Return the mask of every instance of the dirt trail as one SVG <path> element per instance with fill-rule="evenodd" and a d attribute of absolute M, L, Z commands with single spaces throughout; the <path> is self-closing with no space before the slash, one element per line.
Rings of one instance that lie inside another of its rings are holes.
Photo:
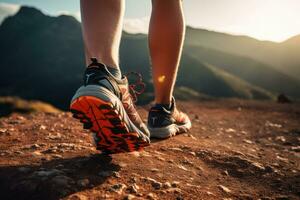
<path fill-rule="evenodd" d="M 82 129 L 81 124 L 71 118 L 71 113 L 47 114 L 43 113 L 27 114 L 14 114 L 9 117 L 0 119 L 0 199 L 83 199 L 225 199 L 300 199 L 300 104 L 280 105 L 275 103 L 232 100 L 211 102 L 183 102 L 179 103 L 189 115 L 193 123 L 193 127 L 190 133 L 177 136 L 168 140 L 156 141 L 142 152 L 136 152 L 128 154 L 118 154 L 111 157 L 99 155 L 93 146 L 89 132 Z M 145 119 L 147 107 L 139 109 Z"/>

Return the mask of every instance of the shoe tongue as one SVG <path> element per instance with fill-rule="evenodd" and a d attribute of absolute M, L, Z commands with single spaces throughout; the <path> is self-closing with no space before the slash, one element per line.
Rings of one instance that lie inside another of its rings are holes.
<path fill-rule="evenodd" d="M 155 107 L 157 108 L 161 108 L 165 109 L 169 111 L 171 111 L 172 105 L 173 104 L 156 104 Z"/>
<path fill-rule="evenodd" d="M 175 105 L 175 100 L 173 96 L 171 103 L 170 101 L 170 104 L 154 104 L 156 105 L 152 108 L 160 110 L 164 110 L 168 112 L 173 112 L 176 106 Z"/>
<path fill-rule="evenodd" d="M 173 110 L 174 106 L 173 108 L 172 104 L 155 104 L 155 105 L 152 109 L 160 110 L 165 112 L 169 113 L 173 112 L 174 108 Z"/>

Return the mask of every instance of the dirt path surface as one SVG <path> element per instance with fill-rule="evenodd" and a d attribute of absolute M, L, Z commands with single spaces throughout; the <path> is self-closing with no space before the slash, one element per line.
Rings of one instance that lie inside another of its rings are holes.
<path fill-rule="evenodd" d="M 200 103 L 192 102 L 183 102 L 179 103 L 189 115 L 193 123 L 193 127 L 190 133 L 177 136 L 168 140 L 158 141 L 153 141 L 152 145 L 141 152 L 114 155 L 110 157 L 100 155 L 93 146 L 91 137 L 88 131 L 82 130 L 81 124 L 73 119 L 70 113 L 50 114 L 39 113 L 31 114 L 14 114 L 9 117 L 0 119 L 0 199 L 70 199 L 74 200 L 99 199 L 235 199 L 300 199 L 300 106 L 295 104 L 287 105 L 280 105 L 275 103 L 229 100 L 227 101 L 205 102 Z M 140 109 L 143 117 L 147 114 L 146 107 Z"/>

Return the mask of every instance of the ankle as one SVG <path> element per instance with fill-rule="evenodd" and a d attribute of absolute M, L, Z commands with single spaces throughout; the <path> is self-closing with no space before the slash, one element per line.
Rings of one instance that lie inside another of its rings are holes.
<path fill-rule="evenodd" d="M 155 98 L 155 104 L 167 105 L 171 105 L 172 103 L 172 98 L 170 97 L 171 98 L 168 97 L 166 98 Z"/>

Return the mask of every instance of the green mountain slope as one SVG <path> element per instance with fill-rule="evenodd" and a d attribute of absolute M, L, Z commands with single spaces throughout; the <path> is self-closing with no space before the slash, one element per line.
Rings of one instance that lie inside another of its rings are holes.
<path fill-rule="evenodd" d="M 80 84 L 83 71 L 84 58 L 83 53 L 83 45 L 81 37 L 81 26 L 75 18 L 68 16 L 52 17 L 46 16 L 38 10 L 33 8 L 22 7 L 16 15 L 8 18 L 4 21 L 0 27 L 0 52 L 1 56 L 0 63 L 0 96 L 19 96 L 26 99 L 36 99 L 51 103 L 61 108 L 67 108 L 69 99 Z"/>
<path fill-rule="evenodd" d="M 205 30 L 201 29 L 197 29 L 189 27 L 187 32 L 186 43 L 188 45 L 199 46 L 208 48 L 228 53 L 230 54 L 248 57 L 261 62 L 269 65 L 280 71 L 293 77 L 300 80 L 300 58 L 299 54 L 300 50 L 300 35 L 294 37 L 286 41 L 281 43 L 277 43 L 268 41 L 261 41 L 245 36 L 236 36 L 228 34 Z"/>
<path fill-rule="evenodd" d="M 209 64 L 203 64 L 197 59 L 185 53 L 182 59 L 182 67 L 179 74 L 177 83 L 180 85 L 192 88 L 197 91 L 201 93 L 207 94 L 211 96 L 226 97 L 235 97 L 251 99 L 271 99 L 275 97 L 269 92 L 261 88 L 252 85 L 233 75 L 228 73 L 221 69 L 216 67 Z M 196 84 L 194 80 L 199 80 Z"/>
<path fill-rule="evenodd" d="M 270 66 L 246 57 L 238 56 L 207 48 L 196 46 L 188 46 L 185 50 L 187 53 L 200 61 L 209 63 L 218 67 L 252 84 L 273 92 L 274 93 L 284 93 L 296 97 L 300 97 L 300 81 L 278 71 L 274 69 Z"/>

